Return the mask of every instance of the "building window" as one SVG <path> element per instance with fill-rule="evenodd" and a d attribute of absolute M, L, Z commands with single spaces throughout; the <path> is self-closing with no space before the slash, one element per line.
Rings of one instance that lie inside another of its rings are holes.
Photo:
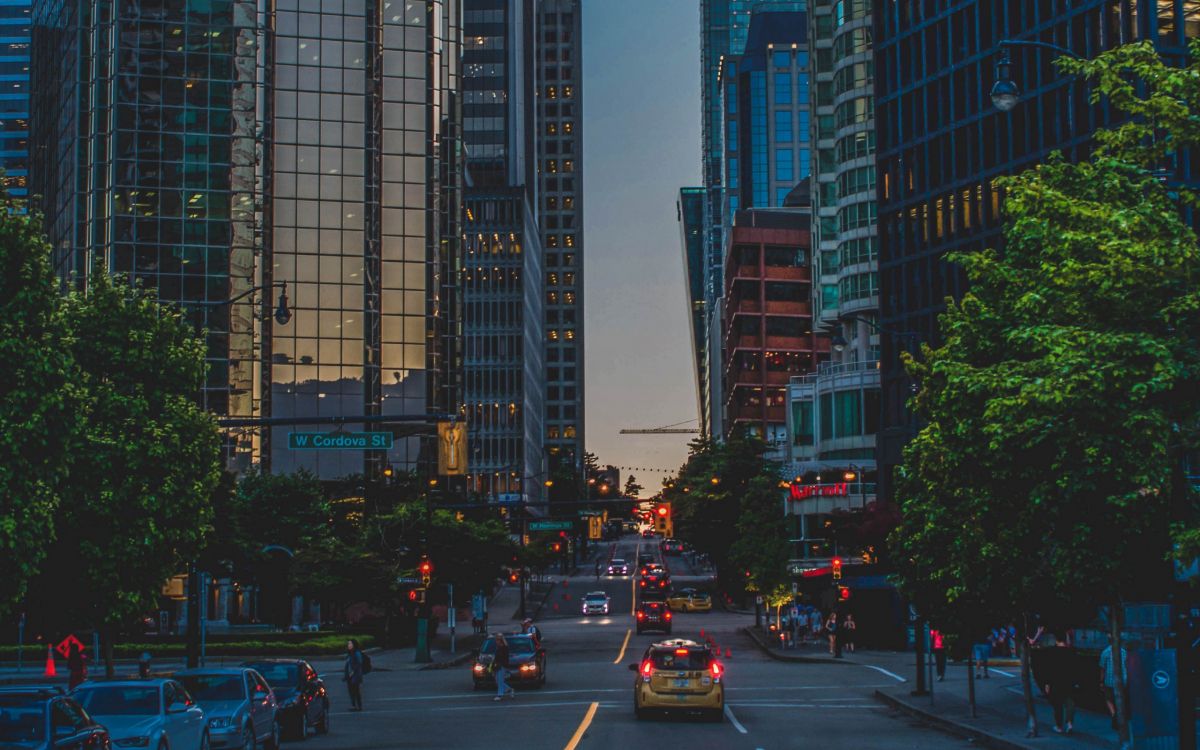
<path fill-rule="evenodd" d="M 791 53 L 786 50 L 781 51 L 774 51 L 772 57 L 774 66 L 778 68 L 789 68 L 791 65 Z"/>
<path fill-rule="evenodd" d="M 813 405 L 812 401 L 797 401 L 792 403 L 792 413 L 793 443 L 797 445 L 813 445 L 814 440 Z"/>
<path fill-rule="evenodd" d="M 793 141 L 792 124 L 792 112 L 789 110 L 776 110 L 774 115 L 775 135 L 775 141 L 779 143 L 789 143 Z"/>
<path fill-rule="evenodd" d="M 792 76 L 788 73 L 776 73 L 774 76 L 774 101 L 776 105 L 789 105 L 792 101 Z"/>
<path fill-rule="evenodd" d="M 795 178 L 794 175 L 794 168 L 793 151 L 789 148 L 777 148 L 775 151 L 775 162 L 776 180 L 782 182 L 793 182 Z"/>

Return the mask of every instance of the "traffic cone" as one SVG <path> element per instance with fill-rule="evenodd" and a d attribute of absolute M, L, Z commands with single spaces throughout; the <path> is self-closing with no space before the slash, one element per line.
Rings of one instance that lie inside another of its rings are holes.
<path fill-rule="evenodd" d="M 700 629 L 699 634 L 702 640 L 703 640 L 707 637 L 705 635 L 705 631 L 702 627 L 702 629 Z"/>
<path fill-rule="evenodd" d="M 725 657 L 726 659 L 730 659 L 732 658 L 731 649 L 728 647 L 726 647 L 725 652 Z"/>
<path fill-rule="evenodd" d="M 559 605 L 556 603 L 553 604 L 553 609 L 554 611 L 558 611 L 559 609 Z"/>
<path fill-rule="evenodd" d="M 48 654 L 44 674 L 45 677 L 56 677 L 57 675 L 56 667 L 53 652 L 54 654 L 53 647 L 48 645 Z"/>

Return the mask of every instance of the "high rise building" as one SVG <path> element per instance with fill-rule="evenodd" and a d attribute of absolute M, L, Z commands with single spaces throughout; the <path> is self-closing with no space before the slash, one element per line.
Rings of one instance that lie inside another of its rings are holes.
<path fill-rule="evenodd" d="M 465 413 L 471 429 L 468 489 L 475 497 L 488 502 L 542 499 L 545 473 L 544 446 L 545 376 L 543 337 L 544 258 L 537 220 L 537 182 L 533 149 L 534 74 L 534 0 L 464 0 L 464 132 L 467 172 L 463 289 L 466 355 Z"/>
<path fill-rule="evenodd" d="M 569 467 L 582 477 L 585 425 L 585 377 L 583 189 L 582 92 L 582 10 L 580 0 L 536 0 L 536 70 L 537 82 L 535 122 L 539 211 L 538 216 L 545 256 L 545 323 L 546 395 L 545 442 L 549 467 Z"/>
<path fill-rule="evenodd" d="M 462 228 L 459 90 L 460 30 L 458 0 L 407 3 L 385 13 L 379 0 L 277 1 L 269 12 L 246 0 L 150 0 L 131 5 L 40 0 L 35 4 L 34 121 L 37 162 L 33 171 L 60 273 L 84 283 L 92 271 L 129 272 L 168 301 L 181 303 L 210 333 L 206 406 L 222 415 L 296 418 L 392 415 L 421 418 L 460 413 L 461 379 L 459 275 Z M 289 451 L 286 434 L 302 425 L 240 431 L 232 439 L 238 457 L 283 471 L 308 467 L 324 479 L 378 471 L 385 461 L 402 468 L 428 466 L 435 445 L 427 430 L 400 433 L 391 452 Z M 278 282 L 288 283 L 293 316 L 285 327 L 258 313 Z M 236 304 L 225 303 L 258 287 L 266 288 Z"/>
<path fill-rule="evenodd" d="M 263 325 L 269 347 L 269 399 L 263 410 L 273 416 L 380 415 L 410 416 L 458 414 L 462 400 L 461 303 L 462 180 L 460 91 L 461 25 L 459 0 L 387 5 L 383 0 L 329 0 L 318 7 L 295 0 L 278 0 L 268 18 L 274 44 L 265 60 L 269 112 L 265 113 L 270 197 L 262 279 L 292 283 L 293 320 L 290 326 Z M 426 431 L 398 439 L 387 453 L 299 452 L 287 450 L 286 428 L 276 428 L 267 447 L 277 470 L 308 468 L 327 478 L 363 472 L 375 477 L 385 461 L 397 467 L 429 469 L 436 456 L 435 438 Z"/>
<path fill-rule="evenodd" d="M 723 57 L 741 55 L 744 50 L 753 11 L 765 10 L 800 11 L 805 9 L 808 0 L 701 0 L 702 134 L 702 177 L 706 195 L 704 206 L 704 293 L 706 316 L 706 363 L 698 373 L 699 386 L 703 392 L 700 421 L 707 435 L 722 436 L 721 342 L 722 330 L 718 301 L 723 294 L 724 242 L 722 234 L 724 223 L 722 186 L 724 114 L 722 110 L 720 74 Z"/>
<path fill-rule="evenodd" d="M 222 415 L 250 416 L 255 412 L 256 302 L 252 296 L 235 305 L 208 306 L 194 304 L 223 301 L 254 288 L 256 243 L 255 104 L 258 49 L 256 6 L 244 0 L 111 4 L 100 1 L 39 0 L 34 6 L 32 83 L 33 193 L 39 195 L 57 271 L 64 281 L 86 286 L 89 274 L 99 272 L 126 273 L 157 293 L 159 299 L 188 307 L 193 322 L 208 329 L 208 379 L 202 395 L 206 407 Z"/>
<path fill-rule="evenodd" d="M 1089 105 L 1085 86 L 1055 71 L 1050 50 L 1013 48 L 1012 76 L 1026 94 L 1011 112 L 998 111 L 990 99 L 1001 40 L 1033 40 L 1057 44 L 1087 58 L 1126 41 L 1151 40 L 1168 57 L 1182 57 L 1187 40 L 1200 35 L 1200 4 L 1194 1 L 1150 4 L 1119 0 L 1081 0 L 1068 5 L 960 0 L 951 3 L 884 3 L 874 18 L 878 151 L 879 249 L 881 325 L 892 333 L 881 336 L 883 415 L 879 443 L 881 493 L 890 495 L 890 475 L 915 427 L 905 405 L 912 385 L 900 364 L 899 353 L 918 340 L 938 344 L 937 318 L 947 296 L 961 297 L 967 283 L 960 269 L 944 261 L 947 252 L 978 250 L 1000 244 L 1000 196 L 994 178 L 1019 171 L 1045 158 L 1054 149 L 1075 157 L 1085 155 L 1092 131 L 1111 122 L 1112 112 L 1105 104 Z"/>
<path fill-rule="evenodd" d="M 31 0 L 0 0 L 0 167 L 3 171 L 3 183 L 10 196 L 18 200 L 28 199 L 29 161 L 30 157 L 29 144 L 31 41 L 32 33 Z"/>
<path fill-rule="evenodd" d="M 706 322 L 707 318 L 704 295 L 704 265 L 703 221 L 706 190 L 701 187 L 685 187 L 680 189 L 677 201 L 677 218 L 680 228 L 687 289 L 688 315 L 691 328 L 693 357 L 697 375 L 703 371 L 707 357 Z M 709 434 L 706 410 L 702 408 L 703 392 L 697 379 L 697 398 L 698 412 L 702 419 L 700 429 L 702 434 Z"/>

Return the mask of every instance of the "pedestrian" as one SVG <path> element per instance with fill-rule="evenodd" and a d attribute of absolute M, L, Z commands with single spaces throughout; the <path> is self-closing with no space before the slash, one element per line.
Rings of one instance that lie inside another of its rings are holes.
<path fill-rule="evenodd" d="M 938 681 L 944 681 L 946 666 L 946 656 L 944 635 L 940 630 L 930 628 L 930 635 L 931 646 L 935 659 L 935 665 Z"/>
<path fill-rule="evenodd" d="M 820 611 L 814 608 L 810 614 L 810 629 L 813 639 L 818 641 L 824 631 L 824 620 Z"/>
<path fill-rule="evenodd" d="M 1117 714 L 1117 707 L 1113 650 L 1110 642 L 1100 654 L 1099 663 L 1101 671 L 1101 685 L 1108 711 L 1110 715 L 1112 728 L 1120 732 L 1120 724 Z M 1126 649 L 1122 645 L 1120 652 L 1123 679 L 1120 686 L 1122 702 L 1127 716 L 1129 703 L 1127 690 L 1128 684 L 1128 657 Z M 1123 742 L 1124 738 L 1119 736 L 1118 740 Z"/>
<path fill-rule="evenodd" d="M 1017 631 L 1015 622 L 1010 622 L 1010 625 L 1005 629 L 1004 633 L 1008 646 L 1010 657 L 1015 658 L 1017 657 Z"/>
<path fill-rule="evenodd" d="M 510 671 L 510 653 L 508 645 L 503 634 L 497 633 L 494 637 L 496 646 L 492 664 L 492 668 L 494 672 L 497 685 L 497 691 L 493 701 L 500 701 L 505 697 L 515 697 L 515 691 L 507 685 L 506 680 Z"/>
<path fill-rule="evenodd" d="M 139 657 L 138 662 L 138 674 L 140 679 L 149 679 L 151 676 L 151 654 L 148 652 L 142 652 Z"/>
<path fill-rule="evenodd" d="M 973 646 L 973 653 L 975 661 L 975 679 L 989 678 L 989 663 L 992 650 L 993 639 L 993 635 L 991 633 Z"/>
<path fill-rule="evenodd" d="M 69 672 L 69 681 L 68 690 L 72 690 L 87 679 L 87 660 L 86 655 L 79 643 L 75 642 L 69 646 L 67 663 Z"/>
<path fill-rule="evenodd" d="M 595 564 L 595 579 L 598 583 L 600 577 L 601 571 L 601 563 L 598 558 Z"/>
<path fill-rule="evenodd" d="M 856 630 L 857 625 L 851 613 L 846 613 L 842 626 L 842 638 L 844 642 L 846 650 L 852 653 L 855 651 Z"/>
<path fill-rule="evenodd" d="M 541 637 L 540 629 L 534 624 L 532 618 L 525 618 L 522 623 L 522 628 L 521 633 L 527 635 L 532 635 L 537 645 L 540 645 Z"/>
<path fill-rule="evenodd" d="M 350 711 L 362 711 L 362 699 L 361 688 L 363 680 L 364 670 L 363 654 L 359 645 L 355 639 L 351 639 L 347 642 L 343 681 L 346 682 L 351 704 Z"/>
<path fill-rule="evenodd" d="M 841 644 L 839 638 L 839 626 L 838 615 L 836 611 L 830 613 L 825 625 L 829 640 L 829 653 L 837 658 L 841 658 Z"/>
<path fill-rule="evenodd" d="M 1069 642 L 1065 633 L 1057 631 L 1054 635 L 1055 643 L 1053 647 L 1041 650 L 1042 672 L 1045 676 L 1044 690 L 1053 707 L 1055 725 L 1053 729 L 1058 733 L 1070 733 L 1073 728 L 1078 671 L 1075 652 Z"/>

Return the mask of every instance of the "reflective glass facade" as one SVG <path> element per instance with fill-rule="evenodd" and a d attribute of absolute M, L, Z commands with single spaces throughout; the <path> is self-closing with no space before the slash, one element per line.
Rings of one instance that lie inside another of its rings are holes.
<path fill-rule="evenodd" d="M 5 187 L 13 198 L 23 200 L 29 196 L 29 157 L 30 80 L 32 25 L 30 0 L 0 0 L 0 167 L 3 171 Z"/>
<path fill-rule="evenodd" d="M 706 358 L 705 311 L 703 263 L 704 257 L 703 230 L 704 204 L 706 192 L 702 187 L 682 187 L 677 200 L 677 220 L 680 226 L 681 240 L 686 274 L 688 311 L 692 332 L 692 348 L 697 374 L 703 371 Z M 703 403 L 703 393 L 699 388 L 700 383 L 697 379 L 698 406 Z M 703 434 L 708 434 L 708 423 L 703 420 L 700 428 Z M 702 421 L 707 415 L 707 411 L 700 407 L 699 411 Z"/>
<path fill-rule="evenodd" d="M 458 413 L 461 405 L 461 303 L 457 291 L 461 270 L 461 114 L 459 110 L 460 11 L 458 0 L 385 3 L 381 0 L 322 0 L 318 3 L 278 0 L 273 18 L 273 45 L 268 63 L 271 203 L 267 222 L 270 254 L 263 276 L 291 284 L 293 317 L 289 326 L 273 326 L 270 335 L 268 410 L 273 416 L 418 415 Z M 305 467 L 325 477 L 378 472 L 384 460 L 399 468 L 426 468 L 436 458 L 434 438 L 427 433 L 405 437 L 401 431 L 388 455 L 288 451 L 285 428 L 275 428 L 266 450 L 277 472 Z"/>
<path fill-rule="evenodd" d="M 1000 194 L 993 180 L 1040 161 L 1056 148 L 1074 157 L 1086 153 L 1088 140 L 1094 129 L 1111 123 L 1112 114 L 1104 104 L 1088 104 L 1086 87 L 1054 71 L 1052 56 L 1038 50 L 1014 49 L 1012 75 L 1026 94 L 1011 112 L 999 112 L 990 101 L 998 43 L 1004 39 L 1038 40 L 1060 45 L 1088 58 L 1125 41 L 1151 39 L 1168 57 L 1183 55 L 1185 41 L 1200 34 L 1198 1 L 1081 0 L 1077 2 L 999 3 L 976 0 L 942 1 L 886 4 L 873 18 L 877 102 L 880 323 L 889 330 L 915 333 L 920 340 L 937 344 L 936 320 L 947 296 L 960 297 L 967 283 L 960 269 L 944 261 L 946 253 L 996 247 L 1000 239 Z M 882 419 L 879 446 L 881 492 L 889 495 L 891 472 L 915 427 L 905 407 L 911 385 L 898 360 L 907 340 L 885 335 L 881 342 Z M 1185 163 L 1180 178 L 1195 180 Z"/>

